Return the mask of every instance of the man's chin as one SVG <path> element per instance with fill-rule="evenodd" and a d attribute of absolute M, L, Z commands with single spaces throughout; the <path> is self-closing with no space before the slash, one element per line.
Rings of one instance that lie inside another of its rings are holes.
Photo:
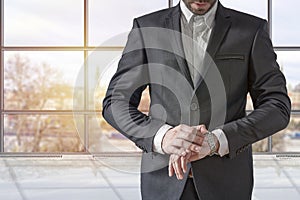
<path fill-rule="evenodd" d="M 197 15 L 204 15 L 207 11 L 203 9 L 194 10 L 193 8 L 192 12 Z"/>
<path fill-rule="evenodd" d="M 203 7 L 199 6 L 198 6 L 191 4 L 190 6 L 191 10 L 194 14 L 201 15 L 205 14 L 209 9 L 209 5 L 208 7 L 204 6 Z"/>

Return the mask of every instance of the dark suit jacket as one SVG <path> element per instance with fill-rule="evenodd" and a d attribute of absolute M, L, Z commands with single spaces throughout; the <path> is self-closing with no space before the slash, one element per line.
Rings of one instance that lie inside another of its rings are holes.
<path fill-rule="evenodd" d="M 266 21 L 240 12 L 225 8 L 219 3 L 216 15 L 215 24 L 208 46 L 202 78 L 197 85 L 193 85 L 187 65 L 187 61 L 184 57 L 181 36 L 175 33 L 181 29 L 180 22 L 181 12 L 179 6 L 163 10 L 143 16 L 134 20 L 134 24 L 117 70 L 110 83 L 103 104 L 103 116 L 110 124 L 135 143 L 144 152 L 142 159 L 141 187 L 143 199 L 167 200 L 179 199 L 184 187 L 186 177 L 181 182 L 174 177 L 168 177 L 168 156 L 153 152 L 153 138 L 160 127 L 165 123 L 175 126 L 182 123 L 190 125 L 205 124 L 209 129 L 222 128 L 227 138 L 229 146 L 229 155 L 222 157 L 216 156 L 208 157 L 194 162 L 189 166 L 193 172 L 196 187 L 202 200 L 242 200 L 251 199 L 253 184 L 253 169 L 251 144 L 271 135 L 287 126 L 290 114 L 290 101 L 287 95 L 285 79 L 276 62 L 276 57 L 268 34 Z M 141 113 L 137 108 L 139 104 L 142 92 L 148 85 L 151 99 L 151 107 L 148 115 Z M 246 96 L 249 92 L 253 102 L 254 110 L 250 115 L 245 114 Z"/>

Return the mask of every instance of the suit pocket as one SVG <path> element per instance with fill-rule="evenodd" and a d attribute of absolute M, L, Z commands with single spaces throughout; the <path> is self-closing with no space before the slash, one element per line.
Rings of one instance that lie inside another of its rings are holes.
<path fill-rule="evenodd" d="M 218 54 L 220 55 L 216 55 L 216 59 L 219 60 L 233 60 L 231 59 L 236 60 L 245 60 L 245 56 L 241 54 Z"/>

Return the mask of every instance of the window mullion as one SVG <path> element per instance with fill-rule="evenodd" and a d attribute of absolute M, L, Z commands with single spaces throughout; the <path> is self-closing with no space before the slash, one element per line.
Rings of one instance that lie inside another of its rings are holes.
<path fill-rule="evenodd" d="M 0 153 L 4 152 L 4 117 L 3 113 L 4 105 L 4 62 L 3 49 L 3 45 L 4 39 L 3 41 L 4 35 L 3 37 L 4 32 L 4 28 L 3 30 L 4 24 L 3 25 L 4 21 L 4 0 L 0 0 Z"/>
<path fill-rule="evenodd" d="M 88 76 L 89 72 L 88 74 L 88 50 L 85 48 L 89 46 L 88 41 L 88 37 L 89 29 L 88 31 L 89 17 L 89 9 L 88 0 L 84 0 L 84 48 L 85 46 L 84 55 L 84 108 L 85 110 L 89 110 L 88 105 L 89 99 L 89 95 Z M 87 151 L 88 151 L 89 147 L 89 136 L 88 119 L 88 115 L 84 115 L 84 130 L 83 128 L 84 133 L 83 136 L 84 134 L 83 140 L 84 138 L 84 150 Z"/>

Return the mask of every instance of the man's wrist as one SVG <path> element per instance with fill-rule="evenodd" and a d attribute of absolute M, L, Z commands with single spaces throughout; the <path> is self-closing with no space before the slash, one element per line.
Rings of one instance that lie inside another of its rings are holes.
<path fill-rule="evenodd" d="M 220 144 L 218 139 L 215 134 L 212 133 L 212 135 L 213 135 L 216 147 L 216 154 L 219 155 L 219 150 Z"/>
<path fill-rule="evenodd" d="M 161 154 L 167 154 L 163 151 L 162 146 L 163 139 L 165 135 L 169 129 L 173 128 L 173 127 L 167 124 L 166 124 L 162 126 L 157 132 L 154 138 L 153 145 L 153 151 Z"/>
<path fill-rule="evenodd" d="M 229 149 L 228 142 L 226 136 L 223 131 L 222 129 L 216 129 L 212 131 L 212 132 L 216 137 L 218 141 L 219 146 L 218 151 L 218 155 L 222 156 L 221 157 L 229 153 Z"/>

